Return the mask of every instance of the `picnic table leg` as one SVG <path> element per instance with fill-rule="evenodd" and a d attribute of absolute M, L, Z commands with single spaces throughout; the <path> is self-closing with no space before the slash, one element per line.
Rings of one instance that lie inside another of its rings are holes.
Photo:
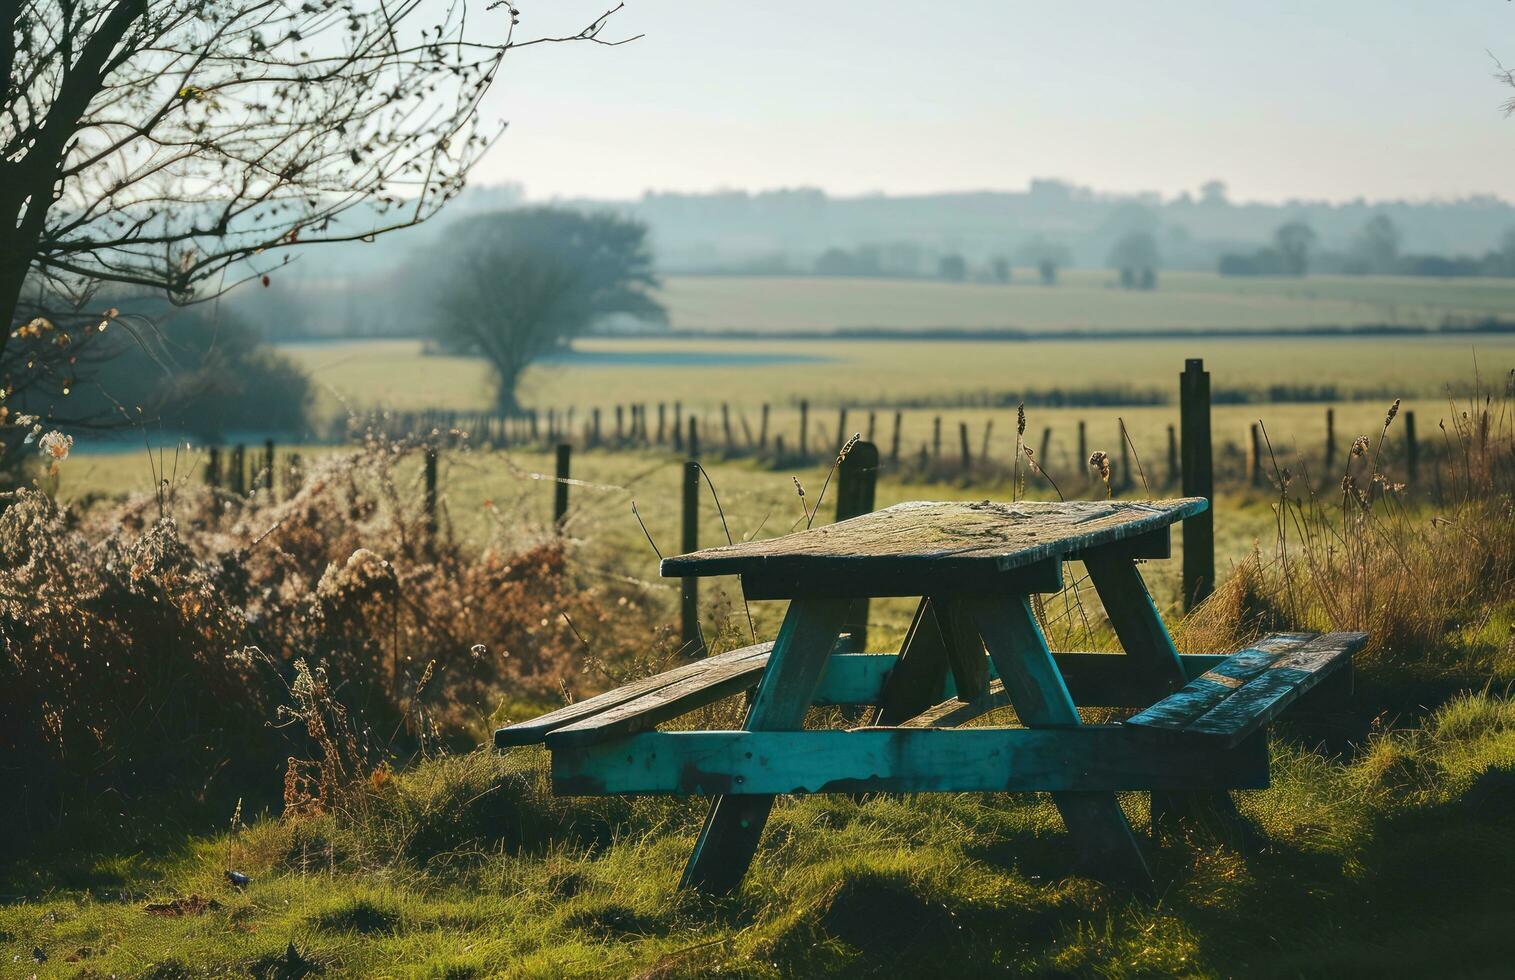
<path fill-rule="evenodd" d="M 976 596 L 959 600 L 969 620 L 979 631 L 1022 723 L 1030 727 L 1081 725 L 1081 720 L 1026 597 Z M 1153 887 L 1151 875 L 1114 792 L 1077 791 L 1051 794 L 1069 833 L 1081 850 L 1084 858 L 1102 879 L 1148 893 Z"/>
<path fill-rule="evenodd" d="M 800 730 L 822 675 L 826 661 L 843 627 L 853 600 L 849 599 L 793 599 L 749 709 L 744 727 L 748 730 Z M 695 847 L 679 885 L 721 895 L 736 890 L 750 865 L 775 798 L 770 795 L 719 796 L 713 799 Z"/>
<path fill-rule="evenodd" d="M 988 672 L 982 648 L 975 635 L 970 642 L 958 624 L 954 622 L 951 603 L 923 596 L 908 630 L 898 659 L 883 687 L 871 724 L 887 726 L 898 725 L 927 710 L 941 700 L 944 680 L 949 668 L 953 671 L 958 697 L 970 700 L 988 688 Z"/>
<path fill-rule="evenodd" d="M 1182 688 L 1188 681 L 1177 650 L 1133 559 L 1124 556 L 1093 553 L 1084 557 L 1084 563 L 1114 630 L 1126 654 L 1143 665 L 1147 688 L 1135 693 L 1155 701 Z M 1154 841 L 1161 838 L 1164 826 L 1174 818 L 1189 816 L 1201 819 L 1210 814 L 1234 830 L 1250 831 L 1228 792 L 1219 790 L 1194 792 L 1152 792 L 1151 797 L 1151 824 Z"/>

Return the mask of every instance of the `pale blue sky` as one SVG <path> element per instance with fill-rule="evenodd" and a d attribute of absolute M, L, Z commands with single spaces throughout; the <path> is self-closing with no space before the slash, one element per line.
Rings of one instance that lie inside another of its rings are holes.
<path fill-rule="evenodd" d="M 646 34 L 626 46 L 552 45 L 514 52 L 486 113 L 510 121 L 510 130 L 476 174 L 479 182 L 521 181 L 532 198 L 560 196 L 628 197 L 645 191 L 816 186 L 838 194 L 1022 188 L 1034 176 L 1060 177 L 1106 190 L 1179 192 L 1218 176 L 1240 200 L 1431 198 L 1490 192 L 1515 201 L 1515 119 L 1506 119 L 1490 53 L 1515 65 L 1515 5 L 1506 0 L 1253 2 L 974 2 L 948 3 L 629 0 L 606 35 Z M 525 32 L 561 30 L 604 8 L 572 0 L 518 0 Z"/>

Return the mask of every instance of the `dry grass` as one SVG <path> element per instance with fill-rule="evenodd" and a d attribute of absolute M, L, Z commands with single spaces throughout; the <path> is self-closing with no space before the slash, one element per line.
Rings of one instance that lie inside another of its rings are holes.
<path fill-rule="evenodd" d="M 202 801 L 238 796 L 329 806 L 338 788 L 435 746 L 472 744 L 502 699 L 553 700 L 595 681 L 582 662 L 583 631 L 596 636 L 597 651 L 614 661 L 624 634 L 600 635 L 605 608 L 615 608 L 616 587 L 572 581 L 560 539 L 509 514 L 498 514 L 498 533 L 480 548 L 454 541 L 445 517 L 434 535 L 414 485 L 422 456 L 415 446 L 375 443 L 316 463 L 297 493 L 279 504 L 184 486 L 91 509 L 62 508 L 38 491 L 15 492 L 0 517 L 0 747 L 23 791 L 19 807 L 7 808 L 7 820 L 53 819 L 106 793 L 124 802 L 166 791 Z M 662 634 L 644 620 L 636 655 L 656 654 Z"/>

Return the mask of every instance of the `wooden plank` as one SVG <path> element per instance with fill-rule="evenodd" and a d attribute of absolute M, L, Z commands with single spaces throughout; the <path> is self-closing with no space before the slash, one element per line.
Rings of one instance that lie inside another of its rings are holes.
<path fill-rule="evenodd" d="M 813 700 L 814 705 L 876 705 L 886 680 L 898 659 L 898 653 L 846 653 L 834 651 L 827 663 Z"/>
<path fill-rule="evenodd" d="M 928 569 L 939 574 L 970 576 L 988 571 L 1006 571 L 1146 534 L 1203 511 L 1209 505 L 1198 497 L 1156 501 L 980 502 L 909 502 L 833 524 L 767 540 L 744 542 L 668 558 L 662 562 L 661 573 L 666 576 L 741 574 L 777 575 L 827 572 L 834 576 L 869 574 L 879 569 Z"/>
<path fill-rule="evenodd" d="M 956 697 L 943 701 L 901 723 L 901 728 L 951 728 L 965 724 L 994 710 L 1011 705 L 1011 700 L 1002 681 L 996 678 L 988 686 L 984 693 L 969 699 Z"/>
<path fill-rule="evenodd" d="M 1082 722 L 1034 617 L 1026 596 L 1013 603 L 976 598 L 958 600 L 981 636 L 1021 720 L 1027 726 L 1077 728 Z M 1151 874 L 1113 792 L 1054 792 L 1053 799 L 1069 832 L 1081 848 L 1081 855 L 1100 876 L 1146 892 L 1152 889 Z"/>
<path fill-rule="evenodd" d="M 653 729 L 658 724 L 747 690 L 757 684 L 769 661 L 769 656 L 756 656 L 709 667 L 704 671 L 601 712 L 589 718 L 558 728 L 546 736 L 547 747 L 554 751 L 566 746 L 586 745 Z"/>
<path fill-rule="evenodd" d="M 721 795 L 728 800 L 785 793 L 1070 792 L 1216 788 L 1264 788 L 1269 784 L 1266 740 L 1260 737 L 1231 750 L 1202 742 L 1154 743 L 1115 725 L 1054 729 L 965 729 L 869 728 L 850 731 L 644 733 L 615 742 L 553 751 L 553 791 L 565 795 L 644 794 Z"/>
<path fill-rule="evenodd" d="M 987 565 L 934 567 L 921 563 L 889 564 L 877 562 L 850 569 L 802 567 L 777 563 L 770 569 L 744 573 L 741 578 L 744 596 L 749 600 L 841 597 L 846 598 L 912 596 L 972 593 L 1010 596 L 1031 593 L 1054 593 L 1062 588 L 1061 561 L 1046 559 L 1029 565 L 1001 572 Z"/>
<path fill-rule="evenodd" d="M 766 659 L 773 646 L 773 642 L 764 642 L 721 654 L 634 682 L 572 704 L 532 719 L 498 729 L 495 733 L 495 747 L 501 748 L 534 744 L 542 741 L 549 732 L 574 723 L 691 677 L 696 677 L 708 670 L 754 658 Z"/>
<path fill-rule="evenodd" d="M 1084 563 L 1122 648 L 1137 666 L 1133 695 L 1150 703 L 1182 688 L 1187 681 L 1178 658 L 1178 652 L 1133 560 L 1125 555 L 1096 551 L 1084 555 Z"/>
<path fill-rule="evenodd" d="M 991 666 L 982 639 L 973 624 L 966 619 L 966 613 L 960 604 L 936 600 L 936 608 L 943 611 L 939 616 L 939 621 L 947 637 L 947 656 L 955 689 L 953 693 L 960 698 L 972 700 L 987 692 L 991 678 Z"/>
<path fill-rule="evenodd" d="M 1308 644 L 1317 635 L 1308 633 L 1274 634 L 1240 651 L 1187 684 L 1182 690 L 1165 698 L 1129 719 L 1126 724 L 1161 731 L 1178 732 L 1234 694 L 1241 685 L 1261 673 L 1285 654 Z"/>
<path fill-rule="evenodd" d="M 1138 698 L 1137 705 L 1148 704 L 1183 688 L 1189 681 L 1175 646 L 1132 557 L 1115 551 L 1123 545 L 1117 544 L 1086 553 L 1083 561 L 1133 670 L 1128 695 Z M 1162 837 L 1165 823 L 1173 819 L 1213 814 L 1241 829 L 1245 824 L 1228 793 L 1219 791 L 1201 794 L 1154 792 L 1151 802 L 1151 828 L 1155 840 Z"/>
<path fill-rule="evenodd" d="M 921 599 L 907 633 L 899 656 L 881 690 L 872 720 L 873 725 L 896 725 L 930 707 L 939 698 L 948 670 L 948 635 L 940 623 L 936 604 L 928 596 Z M 941 605 L 942 615 L 947 613 L 946 605 Z"/>
<path fill-rule="evenodd" d="M 1150 560 L 1167 559 L 1171 557 L 1171 526 L 1164 526 L 1139 535 L 1107 544 L 1068 553 L 1067 558 L 1073 560 L 1083 560 L 1090 556 Z"/>
<path fill-rule="evenodd" d="M 790 605 L 744 725 L 749 730 L 798 730 L 812 702 L 827 659 L 845 623 L 851 603 L 844 599 L 796 599 Z M 772 795 L 717 796 L 713 801 L 680 883 L 680 888 L 693 888 L 713 894 L 728 894 L 739 885 L 755 853 L 773 803 Z"/>
<path fill-rule="evenodd" d="M 1197 736 L 1214 740 L 1223 745 L 1234 745 L 1256 732 L 1337 669 L 1350 662 L 1350 657 L 1366 642 L 1366 633 L 1333 633 L 1319 637 L 1303 647 L 1280 657 L 1258 676 L 1239 687 L 1233 695 L 1188 725 L 1185 730 L 1185 738 Z"/>
<path fill-rule="evenodd" d="M 1092 707 L 1146 707 L 1151 701 L 1136 699 L 1130 692 L 1140 685 L 1132 681 L 1135 667 L 1129 658 L 1119 653 L 1053 652 L 1055 662 L 1076 705 Z M 877 704 L 886 679 L 899 655 L 891 653 L 832 653 L 813 701 L 817 705 L 846 705 Z M 1223 654 L 1181 654 L 1179 660 L 1187 678 L 1195 679 L 1227 658 Z M 950 673 L 941 690 L 935 693 L 935 701 L 957 696 L 960 689 Z M 986 679 L 993 673 L 992 662 L 981 655 Z"/>

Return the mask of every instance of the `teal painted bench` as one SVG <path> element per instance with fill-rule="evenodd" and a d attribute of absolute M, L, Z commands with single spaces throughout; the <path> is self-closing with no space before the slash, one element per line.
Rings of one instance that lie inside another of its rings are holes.
<path fill-rule="evenodd" d="M 1227 658 L 1187 684 L 1183 689 L 1130 717 L 1125 724 L 1141 731 L 1235 746 L 1261 728 L 1329 676 L 1350 666 L 1351 656 L 1365 644 L 1368 635 L 1357 631 L 1325 634 L 1305 633 L 1276 634 Z"/>
<path fill-rule="evenodd" d="M 751 862 L 775 795 L 820 792 L 1050 792 L 1089 870 L 1109 880 L 1151 889 L 1146 862 L 1114 795 L 1118 791 L 1149 791 L 1167 813 L 1195 803 L 1234 814 L 1228 791 L 1268 785 L 1267 723 L 1331 672 L 1342 669 L 1363 640 L 1362 634 L 1279 634 L 1233 655 L 1179 655 L 1139 575 L 1137 561 L 1169 557 L 1171 524 L 1204 510 L 1204 499 L 986 503 L 909 503 L 784 537 L 711 549 L 664 560 L 666 577 L 736 574 L 748 599 L 789 599 L 789 608 L 776 639 L 702 659 L 495 732 L 498 748 L 544 743 L 551 753 L 553 790 L 568 795 L 651 794 L 702 795 L 713 801 L 681 885 L 721 893 L 737 887 Z M 1059 591 L 1065 560 L 1083 561 L 1124 653 L 1052 652 L 1032 611 L 1031 595 Z M 920 596 L 902 647 L 897 654 L 856 653 L 844 631 L 859 598 Z M 743 692 L 749 695 L 745 724 L 737 731 L 658 731 L 659 725 Z M 817 705 L 868 706 L 867 724 L 847 730 L 806 730 L 805 714 Z M 1140 709 L 1125 724 L 1084 724 L 1080 706 Z M 1023 727 L 959 727 L 1008 705 Z"/>

